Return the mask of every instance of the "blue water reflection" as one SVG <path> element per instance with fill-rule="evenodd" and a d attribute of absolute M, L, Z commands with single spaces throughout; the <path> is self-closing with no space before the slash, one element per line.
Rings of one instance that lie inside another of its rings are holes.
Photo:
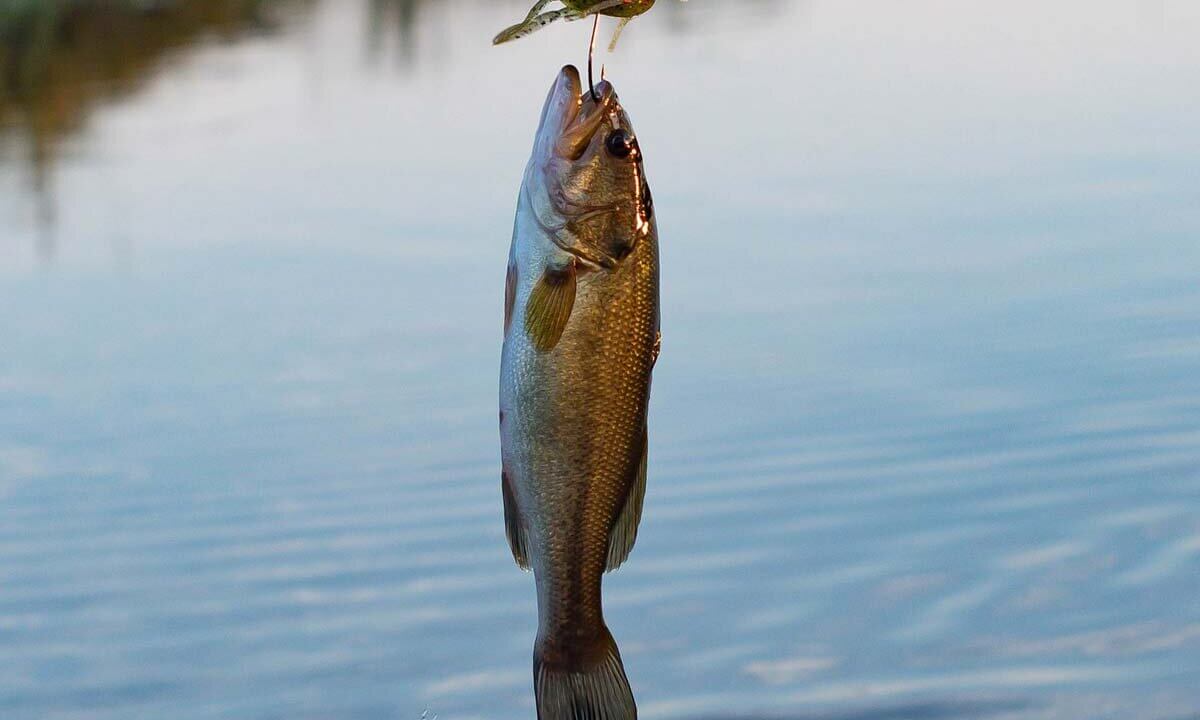
<path fill-rule="evenodd" d="M 1186 718 L 1200 706 L 1200 285 L 1199 99 L 1200 11 L 1183 2 L 1008 3 L 989 8 L 942 3 L 696 2 L 640 19 L 606 64 L 640 130 L 663 237 L 664 348 L 655 379 L 646 519 L 632 561 L 607 581 L 607 609 L 645 718 L 859 720 L 970 718 Z M 531 580 L 513 566 L 501 527 L 495 411 L 503 272 L 515 195 L 542 98 L 558 63 L 581 60 L 587 27 L 565 26 L 499 50 L 486 40 L 523 11 L 522 2 L 295 2 L 252 33 L 201 33 L 151 63 L 134 88 L 99 100 L 82 122 L 59 129 L 41 163 L 31 162 L 22 124 L 9 122 L 0 174 L 0 718 L 162 718 L 513 719 L 532 716 L 529 659 L 536 615 Z"/>

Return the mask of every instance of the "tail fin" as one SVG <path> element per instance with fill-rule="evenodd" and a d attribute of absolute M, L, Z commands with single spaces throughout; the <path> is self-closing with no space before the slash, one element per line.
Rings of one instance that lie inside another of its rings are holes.
<path fill-rule="evenodd" d="M 538 720 L 637 720 L 637 711 L 633 695 L 616 644 L 607 628 L 603 628 L 602 638 L 595 652 L 589 653 L 590 662 L 573 661 L 576 666 L 552 661 L 539 645 L 534 656 L 534 686 Z"/>

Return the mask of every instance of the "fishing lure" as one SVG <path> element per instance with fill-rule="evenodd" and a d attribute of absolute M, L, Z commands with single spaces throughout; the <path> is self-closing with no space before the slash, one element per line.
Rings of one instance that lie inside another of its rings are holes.
<path fill-rule="evenodd" d="M 546 11 L 546 7 L 556 0 L 538 0 L 528 14 L 525 20 L 502 31 L 494 38 L 493 43 L 497 45 L 522 38 L 558 20 L 571 21 L 581 20 L 591 15 L 605 15 L 621 19 L 609 47 L 610 51 L 614 49 L 625 26 L 634 18 L 646 12 L 655 4 L 656 0 L 560 0 L 563 7 L 559 9 Z"/>

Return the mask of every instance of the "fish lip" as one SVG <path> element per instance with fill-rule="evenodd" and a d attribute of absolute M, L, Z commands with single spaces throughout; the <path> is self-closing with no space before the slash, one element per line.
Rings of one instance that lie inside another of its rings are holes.
<path fill-rule="evenodd" d="M 558 73 L 545 101 L 536 137 L 539 154 L 545 157 L 549 156 L 563 131 L 573 123 L 582 106 L 580 98 L 582 89 L 579 71 L 572 65 L 566 65 Z"/>
<path fill-rule="evenodd" d="M 542 113 L 537 135 L 538 154 L 544 163 L 559 158 L 573 161 L 582 156 L 616 103 L 615 91 L 610 82 L 602 81 L 596 87 L 599 99 L 587 113 L 583 114 L 586 99 L 579 70 L 575 66 L 568 64 L 559 71 L 547 97 Z"/>
<path fill-rule="evenodd" d="M 558 156 L 571 161 L 578 160 L 587 150 L 617 104 L 615 92 L 612 85 L 605 80 L 597 88 L 599 100 L 593 102 L 594 107 L 584 115 L 583 111 L 584 101 L 582 97 L 576 102 L 576 109 L 570 122 L 564 124 L 561 133 L 554 146 L 554 153 Z"/>

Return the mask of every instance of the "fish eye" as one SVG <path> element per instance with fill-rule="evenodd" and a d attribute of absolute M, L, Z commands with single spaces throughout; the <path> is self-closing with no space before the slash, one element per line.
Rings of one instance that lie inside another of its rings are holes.
<path fill-rule="evenodd" d="M 612 131 L 608 136 L 605 142 L 606 148 L 611 155 L 618 158 L 626 158 L 630 156 L 636 146 L 636 141 L 623 129 L 618 128 Z"/>

